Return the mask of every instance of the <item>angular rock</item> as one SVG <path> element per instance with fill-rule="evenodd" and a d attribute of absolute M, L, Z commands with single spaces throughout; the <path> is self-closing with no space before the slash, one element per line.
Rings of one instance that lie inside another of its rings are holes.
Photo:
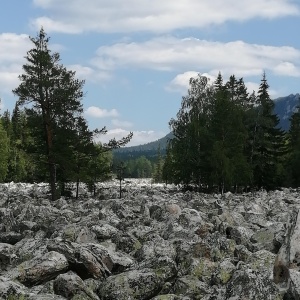
<path fill-rule="evenodd" d="M 82 300 L 83 299 L 88 299 L 99 300 L 98 296 L 91 291 L 86 287 L 84 282 L 79 276 L 72 272 L 68 272 L 68 273 L 58 275 L 54 281 L 53 286 L 55 294 L 60 295 L 68 299 L 75 299 L 72 297 L 76 296 L 80 296 Z"/>
<path fill-rule="evenodd" d="M 234 272 L 231 279 L 228 283 L 226 289 L 225 300 L 240 299 L 254 300 L 259 299 L 273 299 L 279 300 L 283 299 L 280 291 L 270 278 L 258 272 L 254 271 L 246 266 L 247 265 L 242 265 L 242 267 Z"/>
<path fill-rule="evenodd" d="M 9 244 L 4 243 L 0 243 L 0 271 L 5 269 L 8 266 L 12 264 L 12 262 L 16 257 L 16 256 L 13 252 L 13 246 Z"/>
<path fill-rule="evenodd" d="M 110 274 L 109 268 L 107 266 L 103 261 L 101 257 L 94 256 L 94 253 L 83 245 L 64 241 L 56 242 L 52 241 L 48 243 L 47 247 L 49 251 L 55 251 L 60 253 L 64 255 L 67 260 L 69 265 L 69 269 L 77 273 L 82 279 L 86 279 L 91 277 L 98 279 L 104 278 Z M 111 259 L 107 258 L 109 261 Z"/>
<path fill-rule="evenodd" d="M 19 283 L 15 282 L 4 277 L 0 276 L 0 298 L 3 299 L 19 299 L 16 297 L 20 297 L 20 300 L 22 296 L 24 300 L 26 295 L 27 297 L 29 293 L 29 292 L 27 288 L 23 285 Z"/>
<path fill-rule="evenodd" d="M 274 266 L 273 273 L 274 282 L 286 290 L 286 294 L 294 298 L 286 298 L 289 299 L 295 299 L 300 298 L 300 282 L 299 278 L 300 274 L 300 218 L 299 209 L 294 209 L 290 216 L 287 228 L 285 240 L 276 257 Z"/>
<path fill-rule="evenodd" d="M 31 286 L 39 284 L 50 280 L 56 277 L 58 274 L 63 273 L 68 269 L 68 262 L 64 255 L 57 252 L 52 251 L 45 254 L 44 256 L 27 261 L 19 265 L 11 271 L 11 276 L 16 279 L 20 282 L 27 286 Z"/>
<path fill-rule="evenodd" d="M 192 299 L 202 299 L 207 295 L 209 295 L 212 291 L 209 286 L 209 285 L 201 281 L 199 281 L 197 277 L 194 277 L 190 275 L 186 275 L 188 276 L 181 277 L 177 279 L 172 291 L 177 295 L 183 295 L 191 298 Z"/>
<path fill-rule="evenodd" d="M 160 276 L 150 269 L 145 269 L 143 270 L 136 270 L 124 272 L 120 274 L 108 277 L 100 286 L 98 292 L 98 296 L 103 300 L 116 300 L 114 299 L 123 300 L 134 299 L 145 300 L 150 299 L 155 296 L 159 293 L 163 286 L 163 281 Z"/>

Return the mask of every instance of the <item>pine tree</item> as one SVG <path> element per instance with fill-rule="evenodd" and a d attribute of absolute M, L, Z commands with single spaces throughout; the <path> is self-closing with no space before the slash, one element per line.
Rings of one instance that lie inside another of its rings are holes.
<path fill-rule="evenodd" d="M 19 97 L 18 105 L 22 105 L 31 104 L 31 107 L 26 110 L 30 125 L 34 126 L 32 133 L 35 139 L 37 154 L 40 155 L 40 161 L 44 163 L 48 170 L 52 199 L 55 200 L 56 196 L 56 183 L 57 175 L 60 173 L 61 178 L 65 179 L 66 172 L 70 171 L 77 158 L 77 167 L 82 153 L 79 154 L 80 151 L 86 151 L 91 143 L 92 135 L 98 131 L 91 133 L 87 129 L 83 136 L 80 131 L 85 125 L 82 116 L 83 110 L 81 101 L 83 97 L 83 90 L 84 81 L 75 78 L 75 72 L 67 70 L 60 62 L 60 55 L 57 53 L 52 53 L 48 47 L 49 39 L 42 28 L 36 38 L 29 37 L 35 48 L 28 51 L 26 57 L 27 63 L 23 66 L 24 74 L 19 76 L 21 83 L 13 92 Z M 112 139 L 107 145 L 108 148 L 115 148 L 126 144 L 133 137 L 131 133 L 119 141 Z M 85 145 L 83 146 L 79 139 L 84 138 Z M 38 123 L 42 124 L 41 128 L 38 127 Z M 76 150 L 74 144 L 79 147 Z"/>
<path fill-rule="evenodd" d="M 57 159 L 55 151 L 55 140 L 56 130 L 60 125 L 62 116 L 72 117 L 82 113 L 82 106 L 80 101 L 83 96 L 82 88 L 85 81 L 75 80 L 75 72 L 69 71 L 59 63 L 61 58 L 58 53 L 52 54 L 48 47 L 49 39 L 42 28 L 36 38 L 29 38 L 34 45 L 34 48 L 27 52 L 26 60 L 27 64 L 23 65 L 24 74 L 19 76 L 21 83 L 13 92 L 19 97 L 18 104 L 22 105 L 32 103 L 32 110 L 41 116 L 45 147 L 46 160 L 48 167 L 50 188 L 51 187 L 52 200 L 55 200 L 56 194 L 56 173 Z"/>
<path fill-rule="evenodd" d="M 276 187 L 279 182 L 278 170 L 277 170 L 280 158 L 286 151 L 285 146 L 284 133 L 279 127 L 278 129 L 279 120 L 278 116 L 273 112 L 274 108 L 274 103 L 271 99 L 268 92 L 269 86 L 267 82 L 266 75 L 264 72 L 263 74 L 256 101 L 255 112 L 256 110 L 255 122 L 251 137 L 252 148 L 251 161 L 254 174 L 254 184 L 259 188 L 263 187 L 268 189 Z"/>

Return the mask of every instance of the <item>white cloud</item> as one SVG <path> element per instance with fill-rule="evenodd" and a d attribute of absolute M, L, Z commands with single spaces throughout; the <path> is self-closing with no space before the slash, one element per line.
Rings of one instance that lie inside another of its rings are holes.
<path fill-rule="evenodd" d="M 28 35 L 24 34 L 19 35 L 14 33 L 2 33 L 0 36 L 0 88 L 1 92 L 11 95 L 11 91 L 18 86 L 20 82 L 18 76 L 24 72 L 22 67 L 26 62 L 25 56 L 27 52 L 34 47 L 34 46 L 30 40 Z M 63 48 L 57 44 L 52 44 L 50 48 L 52 51 L 56 51 Z"/>
<path fill-rule="evenodd" d="M 96 70 L 92 68 L 86 66 L 78 65 L 80 64 L 77 64 L 73 65 L 69 65 L 68 68 L 69 69 L 76 72 L 76 76 L 81 79 L 84 80 L 89 80 L 90 82 L 94 82 L 101 83 L 105 82 L 111 79 L 111 74 L 107 72 L 99 70 Z"/>
<path fill-rule="evenodd" d="M 260 83 L 253 82 L 247 81 L 249 82 L 245 82 L 245 87 L 246 85 L 249 94 L 250 94 L 254 91 L 257 96 L 257 91 L 258 93 Z M 271 88 L 268 91 L 269 94 L 272 99 L 276 98 L 280 96 L 280 92 Z"/>
<path fill-rule="evenodd" d="M 112 70 L 123 67 L 141 68 L 159 70 L 184 72 L 188 69 L 197 69 L 217 77 L 219 70 L 225 77 L 234 74 L 238 77 L 261 75 L 264 70 L 274 72 L 278 75 L 290 75 L 295 76 L 300 70 L 300 50 L 291 47 L 285 46 L 278 47 L 253 44 L 248 44 L 242 41 L 237 41 L 225 43 L 219 42 L 214 42 L 192 38 L 179 39 L 174 37 L 164 37 L 154 38 L 145 42 L 137 43 L 119 43 L 109 46 L 102 46 L 97 51 L 97 55 L 91 62 L 101 70 Z M 292 75 L 287 72 L 287 67 L 279 67 L 283 60 L 286 64 L 293 65 Z"/>
<path fill-rule="evenodd" d="M 142 0 L 138 1 L 134 0 L 97 0 L 72 0 L 72 6 L 68 1 L 54 0 L 33 0 L 34 4 L 46 10 L 47 15 L 33 20 L 32 23 L 38 29 L 42 24 L 47 31 L 54 31 L 72 33 L 78 33 L 86 31 L 111 32 L 134 32 L 139 31 L 168 32 L 180 28 L 204 28 L 211 25 L 220 25 L 228 21 L 236 21 L 240 22 L 255 18 L 265 18 L 269 19 L 299 14 L 299 6 L 292 0 L 254 0 L 250 1 L 246 0 L 217 0 L 213 1 L 209 0 L 188 0 L 175 2 L 172 0 Z"/>
<path fill-rule="evenodd" d="M 19 35 L 12 33 L 2 33 L 0 36 L 0 91 L 7 94 L 11 94 L 11 90 L 17 87 L 19 83 L 18 77 L 22 72 L 22 66 L 25 62 L 24 56 L 25 56 L 27 51 L 31 48 L 31 43 L 27 35 L 23 34 Z"/>
<path fill-rule="evenodd" d="M 119 119 L 113 119 L 111 122 L 113 126 L 118 127 L 122 127 L 129 128 L 133 126 L 133 124 L 131 122 L 118 120 Z"/>
<path fill-rule="evenodd" d="M 280 62 L 274 69 L 274 71 L 276 74 L 288 76 L 300 77 L 300 71 L 299 67 L 298 67 L 294 64 L 290 62 Z"/>
<path fill-rule="evenodd" d="M 133 131 L 133 137 L 131 141 L 125 146 L 133 146 L 145 144 L 150 142 L 155 141 L 165 136 L 167 134 L 164 132 L 159 132 L 153 131 L 149 130 L 151 131 Z M 99 141 L 102 143 L 106 143 L 111 139 L 116 138 L 117 140 L 122 138 L 126 136 L 130 133 L 130 131 L 120 128 L 116 128 L 114 129 L 108 130 L 107 134 L 101 136 L 97 138 L 97 141 Z"/>
<path fill-rule="evenodd" d="M 63 21 L 53 20 L 48 17 L 44 16 L 33 20 L 31 20 L 31 27 L 38 30 L 42 27 L 45 28 L 47 32 L 62 32 L 72 34 L 76 34 L 81 32 L 81 30 L 75 25 L 69 24 Z"/>
<path fill-rule="evenodd" d="M 117 117 L 119 114 L 117 110 L 115 109 L 108 110 L 93 106 L 91 106 L 86 109 L 85 114 L 90 117 L 100 118 L 113 117 Z"/>
<path fill-rule="evenodd" d="M 178 74 L 170 83 L 170 84 L 166 86 L 166 90 L 168 91 L 181 93 L 182 95 L 186 95 L 189 88 L 189 82 L 190 78 L 198 76 L 199 72 L 191 71 L 186 72 L 181 74 Z M 260 83 L 253 82 L 249 81 L 245 81 L 245 85 L 247 88 L 249 94 L 250 94 L 254 91 L 257 94 L 259 87 Z M 209 83 L 213 83 L 217 77 L 206 73 L 203 73 L 202 76 L 206 76 L 209 80 Z M 278 97 L 280 93 L 277 91 L 273 89 L 269 89 L 269 93 L 271 97 Z M 224 84 L 227 80 L 228 82 L 229 78 L 223 77 Z"/>
<path fill-rule="evenodd" d="M 197 75 L 200 74 L 203 76 L 207 77 L 209 80 L 209 82 L 214 82 L 214 81 L 216 77 L 206 73 L 201 74 L 200 72 L 192 71 L 188 71 L 177 75 L 166 87 L 166 90 L 169 91 L 174 92 L 172 91 L 179 92 L 182 94 L 186 94 L 190 86 L 189 85 L 190 78 L 199 76 Z"/>
<path fill-rule="evenodd" d="M 247 87 L 247 90 L 249 94 L 252 94 L 253 91 L 257 94 L 259 87 L 259 83 L 253 82 L 247 81 L 249 82 L 245 82 L 245 86 Z"/>

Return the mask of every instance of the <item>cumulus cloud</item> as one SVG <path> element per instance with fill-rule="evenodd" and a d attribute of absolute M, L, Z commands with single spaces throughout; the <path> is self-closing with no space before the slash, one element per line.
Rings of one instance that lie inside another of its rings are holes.
<path fill-rule="evenodd" d="M 110 110 L 104 109 L 94 106 L 90 106 L 85 110 L 85 114 L 90 117 L 99 118 L 116 117 L 120 114 L 118 112 L 116 109 L 112 109 Z"/>
<path fill-rule="evenodd" d="M 142 0 L 138 1 L 134 0 L 129 0 L 125 2 L 122 0 L 72 0 L 71 6 L 68 1 L 54 0 L 32 0 L 35 5 L 45 10 L 45 16 L 32 20 L 32 25 L 39 29 L 42 24 L 47 31 L 53 31 L 71 33 L 80 33 L 86 31 L 109 32 L 134 32 L 138 31 L 167 32 L 180 28 L 202 28 L 212 25 L 219 25 L 229 21 L 235 21 L 240 22 L 254 18 L 265 18 L 269 19 L 293 15 L 299 15 L 299 6 L 292 0 L 254 0 L 250 1 L 246 0 L 226 0 L 228 1 L 218 0 L 213 1 L 207 0 L 188 0 L 175 2 L 172 0 Z"/>
<path fill-rule="evenodd" d="M 110 46 L 103 46 L 97 49 L 96 57 L 91 62 L 97 67 L 102 70 L 113 70 L 120 67 L 130 67 L 169 71 L 179 71 L 184 72 L 188 69 L 197 69 L 215 76 L 221 71 L 224 76 L 228 76 L 234 74 L 239 77 L 261 75 L 264 70 L 274 72 L 278 75 L 290 75 L 287 71 L 293 65 L 293 76 L 300 71 L 300 50 L 287 46 L 283 46 L 279 47 L 254 44 L 249 44 L 242 41 L 237 41 L 225 43 L 219 42 L 214 42 L 192 38 L 179 39 L 175 37 L 170 36 L 164 37 L 154 38 L 145 42 L 118 43 Z M 184 76 L 176 79 L 180 81 Z M 286 62 L 283 67 L 282 61 Z"/>
<path fill-rule="evenodd" d="M 191 78 L 194 78 L 198 76 L 198 74 L 199 74 L 208 78 L 209 80 L 209 82 L 213 83 L 214 82 L 216 77 L 206 73 L 201 74 L 200 72 L 192 71 L 189 71 L 179 74 L 166 86 L 166 90 L 169 91 L 174 92 L 179 92 L 183 94 L 186 94 L 188 89 L 189 89 L 189 82 Z"/>
<path fill-rule="evenodd" d="M 89 80 L 90 82 L 94 82 L 101 83 L 105 82 L 111 79 L 111 74 L 108 72 L 103 71 L 99 70 L 96 70 L 90 67 L 79 65 L 81 64 L 76 64 L 74 65 L 70 65 L 69 64 L 68 69 L 75 71 L 77 77 L 83 80 Z"/>
<path fill-rule="evenodd" d="M 165 136 L 166 134 L 165 132 L 161 132 L 161 131 L 158 132 L 150 130 L 148 131 L 133 131 L 133 138 L 127 146 L 133 146 L 145 144 L 150 142 L 155 141 Z M 116 138 L 117 140 L 122 138 L 126 136 L 131 132 L 127 130 L 120 128 L 116 128 L 114 129 L 108 130 L 107 134 L 101 136 L 96 138 L 96 140 L 101 142 L 102 143 L 106 143 L 111 139 Z"/>
<path fill-rule="evenodd" d="M 181 74 L 179 74 L 166 86 L 166 90 L 172 92 L 178 92 L 182 94 L 182 95 L 186 95 L 189 88 L 189 82 L 190 78 L 195 77 L 197 77 L 200 72 L 192 71 L 188 71 Z M 259 83 L 248 81 L 246 81 L 245 84 L 250 95 L 253 91 L 257 94 L 259 87 Z M 211 75 L 207 73 L 202 73 L 201 75 L 206 77 L 209 79 L 209 83 L 211 83 L 211 84 L 216 80 L 216 76 Z M 273 89 L 269 89 L 269 93 L 271 97 L 275 97 L 279 96 L 279 92 Z M 228 81 L 229 78 L 223 77 L 224 82 Z"/>
<path fill-rule="evenodd" d="M 281 75 L 290 76 L 299 77 L 300 75 L 300 71 L 299 67 L 298 67 L 294 64 L 290 62 L 282 62 L 275 66 L 274 71 L 277 74 Z"/>
<path fill-rule="evenodd" d="M 31 47 L 31 43 L 27 35 L 23 34 L 20 35 L 12 33 L 2 33 L 0 36 L 0 88 L 1 92 L 7 93 L 11 93 L 11 90 L 17 87 L 19 83 L 18 77 L 22 72 L 22 66 L 25 62 L 24 57 L 26 53 Z"/>

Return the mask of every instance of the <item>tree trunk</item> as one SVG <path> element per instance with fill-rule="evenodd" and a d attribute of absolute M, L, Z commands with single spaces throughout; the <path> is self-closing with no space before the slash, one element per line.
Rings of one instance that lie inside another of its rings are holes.
<path fill-rule="evenodd" d="M 79 193 L 79 182 L 80 182 L 79 178 L 77 178 L 76 185 L 76 201 L 78 199 Z"/>
<path fill-rule="evenodd" d="M 56 200 L 56 165 L 52 156 L 53 140 L 52 130 L 51 129 L 49 125 L 49 116 L 48 119 L 46 115 L 43 111 L 43 116 L 45 129 L 46 139 L 47 155 L 50 179 L 51 196 L 51 200 L 54 201 Z"/>
<path fill-rule="evenodd" d="M 54 201 L 56 200 L 56 168 L 55 164 L 50 161 L 49 162 L 49 168 L 50 180 L 51 196 L 51 200 Z"/>

